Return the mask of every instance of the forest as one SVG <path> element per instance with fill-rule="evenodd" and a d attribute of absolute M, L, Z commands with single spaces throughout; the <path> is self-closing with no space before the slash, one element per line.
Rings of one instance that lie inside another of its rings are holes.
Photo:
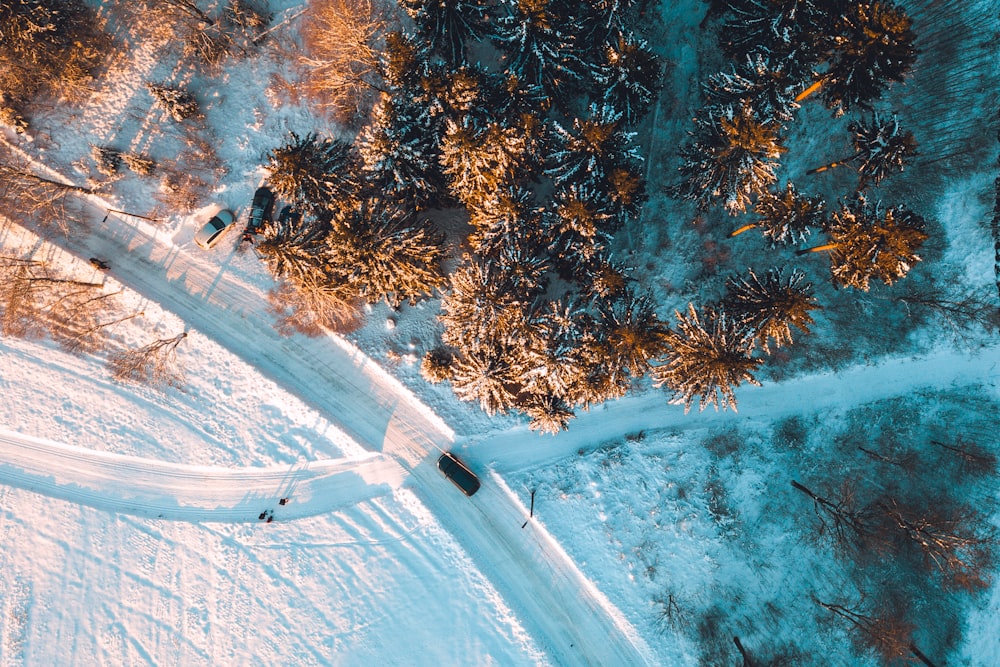
<path fill-rule="evenodd" d="M 830 0 L 690 0 L 702 14 L 694 108 L 686 108 L 660 30 L 671 8 L 644 0 L 317 0 L 274 14 L 263 0 L 12 0 L 0 7 L 0 204 L 4 216 L 48 236 L 70 237 L 86 224 L 80 198 L 135 201 L 136 184 L 156 202 L 135 216 L 151 221 L 194 214 L 211 202 L 228 171 L 208 89 L 235 63 L 268 56 L 288 64 L 262 84 L 275 108 L 306 108 L 314 128 L 287 131 L 254 156 L 262 180 L 289 209 L 237 250 L 257 258 L 275 282 L 269 296 L 277 327 L 288 335 L 356 332 L 380 303 L 396 314 L 424 303 L 433 308 L 437 339 L 419 358 L 419 375 L 490 416 L 506 415 L 545 435 L 571 430 L 577 414 L 649 386 L 662 389 L 664 406 L 737 411 L 737 389 L 907 348 L 923 329 L 964 342 L 997 332 L 1000 288 L 1000 177 L 991 226 L 998 294 L 983 294 L 944 262 L 946 225 L 919 186 L 900 180 L 946 158 L 961 166 L 995 158 L 996 144 L 951 149 L 947 126 L 921 136 L 929 121 L 913 112 L 914 71 L 945 27 L 926 37 L 905 2 Z M 846 570 L 858 594 L 851 601 L 815 598 L 813 604 L 851 634 L 853 650 L 891 664 L 938 665 L 962 634 L 957 611 L 988 588 L 995 565 L 995 534 L 982 490 L 996 475 L 996 456 L 985 443 L 947 433 L 904 406 L 889 405 L 885 424 L 859 407 L 832 444 L 815 443 L 799 419 L 784 420 L 770 435 L 793 471 L 816 472 L 800 455 L 853 474 L 791 478 L 802 536 Z M 108 371 L 118 381 L 169 386 L 184 384 L 176 354 L 186 331 L 123 349 L 111 332 L 144 313 L 122 309 L 103 280 L 66 273 L 37 256 L 4 252 L 0 259 L 0 324 L 4 336 L 51 339 L 76 355 L 107 352 Z M 122 145 L 94 137 L 63 173 L 44 169 L 47 122 L 82 105 L 109 81 L 139 39 L 178 58 L 195 75 L 143 78 L 132 121 L 157 128 L 157 139 Z M 801 653 L 778 646 L 757 654 L 736 639 L 743 666 L 804 665 Z M 661 624 L 688 631 L 672 596 L 661 604 Z M 723 432 L 704 444 L 732 456 L 736 435 Z M 702 656 L 704 665 L 738 664 L 715 648 Z M 722 643 L 704 614 L 698 631 Z M 660 136 L 681 138 L 652 154 Z M 927 629 L 939 615 L 947 620 L 936 636 Z M 811 161 L 812 167 L 797 174 L 786 166 Z"/>

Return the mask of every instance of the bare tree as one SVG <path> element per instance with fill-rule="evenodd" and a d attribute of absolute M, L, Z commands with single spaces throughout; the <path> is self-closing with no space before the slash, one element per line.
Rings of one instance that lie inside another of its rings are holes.
<path fill-rule="evenodd" d="M 40 175 L 27 160 L 4 146 L 0 146 L 0 206 L 5 216 L 21 223 L 35 223 L 41 232 L 56 231 L 68 236 L 71 231 L 72 214 L 70 205 L 75 195 L 93 193 L 92 189 Z"/>
<path fill-rule="evenodd" d="M 140 348 L 120 350 L 110 355 L 107 363 L 115 380 L 147 384 L 154 386 L 180 386 L 183 381 L 183 374 L 176 357 L 176 349 L 187 336 L 187 332 L 182 332 L 172 338 L 156 340 Z"/>
<path fill-rule="evenodd" d="M 815 511 L 819 521 L 819 533 L 831 535 L 838 545 L 855 547 L 867 545 L 873 526 L 872 515 L 859 505 L 855 485 L 850 480 L 846 480 L 839 491 L 834 497 L 820 496 L 795 480 L 791 482 L 792 486 L 813 500 Z"/>
<path fill-rule="evenodd" d="M 364 116 L 374 101 L 374 93 L 387 89 L 383 80 L 382 58 L 385 36 L 389 31 L 392 20 L 387 9 L 376 0 L 312 0 L 302 22 L 303 51 L 299 62 L 308 71 L 308 87 L 320 103 L 342 117 Z"/>
<path fill-rule="evenodd" d="M 980 589 L 987 585 L 985 578 L 993 563 L 993 541 L 990 537 L 978 535 L 972 527 L 975 523 L 975 514 L 970 508 L 950 508 L 939 505 L 921 510 L 902 504 L 891 498 L 875 505 L 881 514 L 884 529 L 895 531 L 905 542 L 918 548 L 926 562 L 941 572 L 948 584 L 968 589 Z"/>
<path fill-rule="evenodd" d="M 912 637 L 915 627 L 901 611 L 883 605 L 866 611 L 861 604 L 850 607 L 834 603 L 824 602 L 812 597 L 816 604 L 850 623 L 856 634 L 857 642 L 861 649 L 873 648 L 886 662 L 912 657 L 916 657 L 928 667 L 936 667 L 914 644 Z"/>
<path fill-rule="evenodd" d="M 0 256 L 0 330 L 3 334 L 28 338 L 48 335 L 68 349 L 77 351 L 95 349 L 101 345 L 103 330 L 115 322 L 102 322 L 102 316 L 111 309 L 115 293 L 103 293 L 103 283 L 79 280 L 53 272 L 48 264 L 39 260 Z"/>

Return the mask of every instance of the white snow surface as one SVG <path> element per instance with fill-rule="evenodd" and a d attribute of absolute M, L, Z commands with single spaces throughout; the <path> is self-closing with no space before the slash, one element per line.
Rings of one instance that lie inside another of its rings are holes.
<path fill-rule="evenodd" d="M 834 415 L 879 401 L 951 391 L 1000 402 L 1000 346 L 993 335 L 960 347 L 947 341 L 921 340 L 919 354 L 867 360 L 738 390 L 739 412 L 685 412 L 656 391 L 642 391 L 579 415 L 567 433 L 541 439 L 516 419 L 489 420 L 439 387 L 422 384 L 411 361 L 434 342 L 434 303 L 405 308 L 388 331 L 386 306 L 375 306 L 366 328 L 348 337 L 279 336 L 264 298 L 272 283 L 252 254 L 235 252 L 235 231 L 211 253 L 193 246 L 193 231 L 218 207 L 242 210 L 260 179 L 259 157 L 290 130 L 309 132 L 316 120 L 298 106 L 270 106 L 261 85 L 280 66 L 263 57 L 226 70 L 204 101 L 209 124 L 226 132 L 217 149 L 231 171 L 215 191 L 218 201 L 188 217 L 169 213 L 157 227 L 131 216 L 104 216 L 108 208 L 164 214 L 150 208 L 148 185 L 124 181 L 113 200 L 92 199 L 86 214 L 92 229 L 48 245 L 8 223 L 0 232 L 3 248 L 34 248 L 54 263 L 94 277 L 82 259 L 99 255 L 113 264 L 105 279 L 141 317 L 114 329 L 119 345 L 190 332 L 179 352 L 185 376 L 182 386 L 160 390 L 114 382 L 100 357 L 74 357 L 46 340 L 0 339 L 0 665 L 701 665 L 693 627 L 662 621 L 667 595 L 691 609 L 738 598 L 748 608 L 805 591 L 811 571 L 780 570 L 807 557 L 787 532 L 775 532 L 755 561 L 728 544 L 724 520 L 708 514 L 701 489 L 722 484 L 745 521 L 761 530 L 776 488 L 787 489 L 788 472 L 766 444 L 770 427 L 784 418 Z M 66 166 L 88 153 L 88 141 L 127 142 L 118 148 L 157 147 L 156 123 L 127 120 L 148 114 L 142 82 L 169 74 L 171 63 L 146 46 L 73 121 L 83 131 L 37 136 L 26 150 Z M 991 172 L 956 177 L 936 205 L 949 239 L 945 260 L 975 284 L 988 284 L 989 256 L 984 227 Z M 667 161 L 690 116 L 669 106 L 694 97 L 699 61 L 696 32 L 703 2 L 667 22 L 674 73 L 647 150 Z M 967 615 L 962 665 L 1000 665 L 1000 587 L 996 583 Z M 442 449 L 456 450 L 484 480 L 480 493 L 468 500 L 442 478 L 433 463 Z M 708 436 L 729 429 L 744 437 L 745 453 L 715 458 L 702 446 Z M 793 638 L 823 656 L 837 639 Z M 300 2 L 271 2 L 279 20 L 296 15 Z M 535 514 L 529 519 L 529 492 L 535 491 Z"/>

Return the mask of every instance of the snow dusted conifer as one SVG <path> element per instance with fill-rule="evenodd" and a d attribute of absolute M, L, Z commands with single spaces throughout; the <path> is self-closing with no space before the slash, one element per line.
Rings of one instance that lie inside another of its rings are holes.
<path fill-rule="evenodd" d="M 557 186 L 564 186 L 573 183 L 593 183 L 602 185 L 607 182 L 615 169 L 630 166 L 642 160 L 637 147 L 631 143 L 636 133 L 623 131 L 622 114 L 608 105 L 590 105 L 587 118 L 575 118 L 568 129 L 557 123 L 552 124 L 552 149 L 546 160 L 546 174 L 551 177 Z"/>
<path fill-rule="evenodd" d="M 519 384 L 521 372 L 517 366 L 518 354 L 516 349 L 505 345 L 485 343 L 474 348 L 464 350 L 454 365 L 451 379 L 453 390 L 460 400 L 478 402 L 481 408 L 489 415 L 508 412 L 516 403 L 515 387 Z"/>
<path fill-rule="evenodd" d="M 859 189 L 863 189 L 867 183 L 877 186 L 890 174 L 903 170 L 906 162 L 916 155 L 916 144 L 912 132 L 900 130 L 896 115 L 886 120 L 876 113 L 872 117 L 871 122 L 855 121 L 847 126 L 852 135 L 856 153 L 852 161 L 856 166 L 859 176 Z"/>
<path fill-rule="evenodd" d="M 798 192 L 792 182 L 788 181 L 783 191 L 769 190 L 761 193 L 752 211 L 758 216 L 756 220 L 732 232 L 729 236 L 732 237 L 750 229 L 757 228 L 773 244 L 792 244 L 805 240 L 813 227 L 822 228 L 826 223 L 826 203 L 819 197 L 810 198 Z"/>
<path fill-rule="evenodd" d="M 817 78 L 825 104 L 839 116 L 857 106 L 865 106 L 879 98 L 889 82 L 901 82 L 913 66 L 917 53 L 913 44 L 915 36 L 911 29 L 912 21 L 906 12 L 891 2 L 851 2 L 839 15 L 829 40 L 824 46 L 823 58 L 828 64 L 826 71 Z"/>
<path fill-rule="evenodd" d="M 577 265 L 591 261 L 601 253 L 611 241 L 612 231 L 620 226 L 621 220 L 615 217 L 605 197 L 590 184 L 574 184 L 553 193 L 554 207 L 544 217 L 548 251 L 557 263 L 570 272 L 574 272 Z"/>
<path fill-rule="evenodd" d="M 795 326 L 804 333 L 809 333 L 809 326 L 814 322 L 808 311 L 819 308 L 813 293 L 812 284 L 806 281 L 805 274 L 794 269 L 786 279 L 779 269 L 771 269 L 761 278 L 750 268 L 745 276 L 734 276 L 727 281 L 727 294 L 723 301 L 723 306 L 732 318 L 752 332 L 755 341 L 765 353 L 769 353 L 768 339 L 773 340 L 776 347 L 792 343 L 791 326 Z"/>
<path fill-rule="evenodd" d="M 714 201 L 720 201 L 729 214 L 735 215 L 746 210 L 753 197 L 765 191 L 776 179 L 774 172 L 780 155 L 785 151 L 780 134 L 781 127 L 775 122 L 761 121 L 750 106 L 744 104 L 736 108 L 729 107 L 716 111 L 708 118 L 698 119 L 692 142 L 683 147 L 680 152 L 684 162 L 680 169 L 683 179 L 673 192 L 683 198 L 695 201 L 702 210 L 707 209 Z"/>
<path fill-rule="evenodd" d="M 200 115 L 200 107 L 193 95 L 179 87 L 148 83 L 147 88 L 159 106 L 170 115 L 174 121 L 179 122 Z"/>
<path fill-rule="evenodd" d="M 401 102 L 396 98 L 384 95 L 373 111 L 373 119 L 360 133 L 358 147 L 363 169 L 370 177 L 372 186 L 392 198 L 412 202 L 418 209 L 437 201 L 440 177 L 437 167 L 438 156 L 437 139 L 434 133 L 428 131 L 429 120 L 421 115 L 420 110 Z"/>
<path fill-rule="evenodd" d="M 653 368 L 654 386 L 664 386 L 673 393 L 669 403 L 684 405 L 686 413 L 697 397 L 701 411 L 708 405 L 736 410 L 734 390 L 742 382 L 760 386 L 752 373 L 763 361 L 751 356 L 751 337 L 746 328 L 720 308 L 706 307 L 701 315 L 689 303 L 688 314 L 676 313 L 677 329 L 668 331 L 666 338 L 669 349 L 664 358 L 665 363 Z"/>
<path fill-rule="evenodd" d="M 564 398 L 570 405 L 578 403 L 581 382 L 588 368 L 588 346 L 593 338 L 593 319 L 578 300 L 568 296 L 556 301 L 549 301 L 539 308 L 531 322 L 529 344 L 525 345 L 525 370 L 522 379 L 527 391 L 536 396 L 550 396 Z"/>
<path fill-rule="evenodd" d="M 425 355 L 421 363 L 420 370 L 421 376 L 430 383 L 435 384 L 451 378 L 452 372 L 452 366 L 454 362 L 454 354 L 449 348 L 441 346 L 428 351 Z"/>
<path fill-rule="evenodd" d="M 278 196 L 310 209 L 326 208 L 337 202 L 348 202 L 356 197 L 360 185 L 358 181 L 358 161 L 350 144 L 331 138 L 321 138 L 313 132 L 302 137 L 291 131 L 285 144 L 272 150 L 267 156 L 268 183 Z"/>
<path fill-rule="evenodd" d="M 754 110 L 759 118 L 769 122 L 787 122 L 792 120 L 794 111 L 799 105 L 794 101 L 796 81 L 790 78 L 783 68 L 786 64 L 779 62 L 774 64 L 767 53 L 754 52 L 728 70 L 711 75 L 704 87 L 707 108 L 738 107 L 744 103 Z"/>
<path fill-rule="evenodd" d="M 478 129 L 448 120 L 444 137 L 441 143 L 440 161 L 452 195 L 470 207 L 478 207 L 501 187 L 515 182 L 526 160 L 524 136 L 515 127 L 507 127 L 492 122 L 482 129 Z"/>
<path fill-rule="evenodd" d="M 501 48 L 507 52 L 507 72 L 528 86 L 539 86 L 551 98 L 569 93 L 570 89 L 588 74 L 588 68 L 581 54 L 581 48 L 578 44 L 571 13 L 572 5 L 568 0 L 510 0 L 507 6 L 509 14 L 498 19 L 494 37 Z"/>
<path fill-rule="evenodd" d="M 466 44 L 471 40 L 479 40 L 487 34 L 490 21 L 490 5 L 482 0 L 402 0 L 400 4 L 417 26 L 417 36 L 433 50 L 441 55 L 449 65 L 455 66 L 466 63 Z"/>
<path fill-rule="evenodd" d="M 441 314 L 437 317 L 445 327 L 442 337 L 443 342 L 462 352 L 476 347 L 488 341 L 521 341 L 528 321 L 530 308 L 536 296 L 516 282 L 516 278 L 495 262 L 488 262 L 465 254 L 461 266 L 451 274 L 449 288 L 442 297 Z"/>
<path fill-rule="evenodd" d="M 620 113 L 624 124 L 633 125 L 647 112 L 661 86 L 661 67 L 657 57 L 647 46 L 645 42 L 636 38 L 630 33 L 621 32 L 604 47 L 602 66 L 597 75 L 599 94 L 604 105 L 608 106 Z"/>
<path fill-rule="evenodd" d="M 905 276 L 915 263 L 921 259 L 917 253 L 928 236 L 924 230 L 926 221 L 921 216 L 903 206 L 895 206 L 882 212 L 880 202 L 870 206 L 866 199 L 861 198 L 849 205 L 842 205 L 840 210 L 834 213 L 828 229 L 829 243 L 799 253 L 829 250 L 833 280 L 838 285 L 868 291 L 871 278 L 878 279 L 888 285 Z"/>
<path fill-rule="evenodd" d="M 391 305 L 397 305 L 403 298 L 412 300 L 430 295 L 446 281 L 440 265 L 444 256 L 443 237 L 434 230 L 428 221 L 419 218 L 383 197 L 361 199 L 356 207 L 344 207 L 336 211 L 332 223 L 333 230 L 326 238 L 326 255 L 332 265 L 345 274 L 347 282 L 355 287 L 359 295 L 371 304 L 383 299 Z"/>
<path fill-rule="evenodd" d="M 623 293 L 597 301 L 596 334 L 596 351 L 602 357 L 608 371 L 614 376 L 627 375 L 633 378 L 641 377 L 649 370 L 651 360 L 667 352 L 666 338 L 669 330 L 657 317 L 650 297 L 646 295 L 637 295 L 627 288 Z"/>
<path fill-rule="evenodd" d="M 262 238 L 256 245 L 256 251 L 275 278 L 290 278 L 298 284 L 303 284 L 310 275 L 323 276 L 327 270 L 324 239 L 329 231 L 328 222 L 305 216 L 285 216 L 266 222 L 261 230 Z"/>
<path fill-rule="evenodd" d="M 818 46 L 829 32 L 834 18 L 848 0 L 743 0 L 730 3 L 732 17 L 726 21 L 719 33 L 720 44 L 727 55 L 737 62 L 752 54 L 759 53 L 766 54 L 776 67 L 787 73 L 790 79 L 798 79 L 808 74 L 819 60 Z"/>
<path fill-rule="evenodd" d="M 569 421 L 575 416 L 572 410 L 562 397 L 552 393 L 545 394 L 531 394 L 527 400 L 519 404 L 526 414 L 530 418 L 529 429 L 554 435 L 568 428 Z"/>

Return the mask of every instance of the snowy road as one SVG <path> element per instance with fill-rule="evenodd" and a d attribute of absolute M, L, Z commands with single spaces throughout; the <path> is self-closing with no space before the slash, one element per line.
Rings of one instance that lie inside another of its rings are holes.
<path fill-rule="evenodd" d="M 294 486 L 296 502 L 284 516 L 290 519 L 328 512 L 383 494 L 400 485 L 410 488 L 503 596 L 525 627 L 555 664 L 636 664 L 656 662 L 650 651 L 621 614 L 582 573 L 544 528 L 534 523 L 521 530 L 527 508 L 494 476 L 470 502 L 443 481 L 433 464 L 438 451 L 456 440 L 453 431 L 380 367 L 342 340 L 279 337 L 264 310 L 264 295 L 214 263 L 216 255 L 188 255 L 147 227 L 111 220 L 98 234 L 74 239 L 76 254 L 113 257 L 112 276 L 181 317 L 339 424 L 368 452 L 357 452 L 349 459 L 271 468 L 235 469 L 187 466 L 108 454 L 9 434 L 0 435 L 0 481 L 63 499 L 117 512 L 190 521 L 255 521 L 262 505 L 272 505 Z M 922 359 L 899 359 L 740 392 L 741 413 L 684 413 L 656 392 L 607 404 L 580 416 L 569 432 L 547 440 L 542 448 L 537 435 L 522 428 L 465 443 L 471 461 L 481 470 L 488 461 L 501 473 L 539 465 L 630 432 L 701 425 L 720 420 L 750 419 L 823 408 L 824 401 L 859 403 L 898 394 L 912 388 L 974 382 L 997 384 L 1000 347 L 989 347 L 969 355 L 946 350 Z M 797 401 L 806 389 L 818 399 L 807 406 Z"/>
<path fill-rule="evenodd" d="M 452 535 L 504 599 L 553 664 L 639 664 L 655 662 L 650 650 L 608 600 L 587 580 L 560 546 L 537 525 L 534 532 L 519 530 L 525 510 L 511 494 L 494 489 L 482 492 L 470 503 L 440 476 L 434 465 L 439 450 L 449 447 L 455 437 L 451 429 L 389 374 L 348 343 L 334 338 L 281 337 L 274 328 L 263 292 L 226 272 L 232 254 L 219 265 L 220 252 L 188 254 L 144 223 L 126 223 L 112 216 L 89 236 L 75 235 L 71 251 L 81 257 L 109 257 L 114 278 L 175 314 L 332 420 L 368 452 L 382 455 L 381 462 L 369 461 L 366 468 L 310 467 L 251 474 L 243 479 L 250 485 L 252 495 L 239 496 L 239 471 L 214 471 L 224 480 L 223 488 L 195 501 L 193 470 L 184 469 L 172 494 L 165 478 L 177 470 L 134 461 L 142 483 L 133 487 L 122 477 L 101 497 L 95 496 L 95 481 L 122 475 L 123 460 L 95 456 L 90 462 L 90 486 L 78 486 L 72 475 L 73 459 L 81 450 L 60 449 L 61 463 L 51 476 L 42 470 L 28 471 L 7 459 L 6 450 L 13 446 L 22 461 L 34 444 L 12 438 L 2 445 L 2 478 L 68 499 L 121 511 L 133 505 L 139 514 L 203 520 L 208 507 L 221 508 L 232 520 L 251 521 L 262 499 L 280 498 L 283 473 L 319 492 L 343 482 L 345 486 L 312 507 L 335 509 L 349 492 L 363 499 L 384 490 L 384 474 L 408 487 Z M 400 473 L 383 467 L 392 461 Z M 369 484 L 366 474 L 380 479 Z M 224 515 L 212 513 L 212 522 Z"/>

